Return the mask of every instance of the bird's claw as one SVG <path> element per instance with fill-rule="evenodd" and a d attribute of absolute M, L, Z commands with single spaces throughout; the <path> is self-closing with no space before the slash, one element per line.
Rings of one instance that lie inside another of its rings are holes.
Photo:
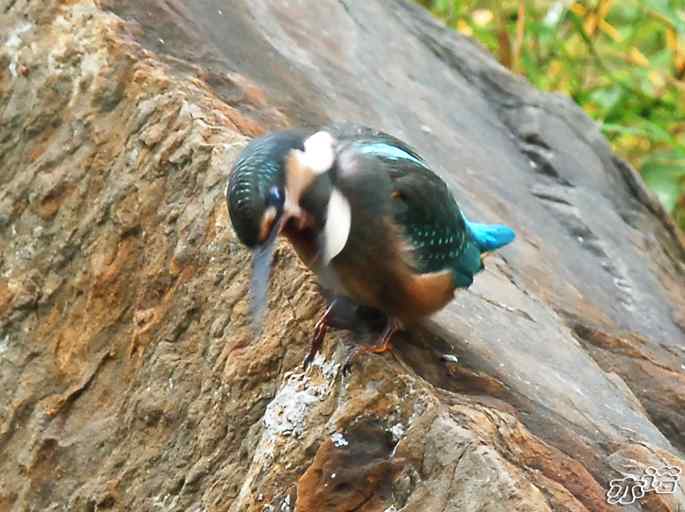
<path fill-rule="evenodd" d="M 329 307 L 322 317 L 317 322 L 314 329 L 314 334 L 311 343 L 310 350 L 303 363 L 304 370 L 306 370 L 313 361 L 316 355 L 319 351 L 322 345 L 328 329 L 328 324 L 327 322 L 331 307 Z"/>
<path fill-rule="evenodd" d="M 361 351 L 361 347 L 356 347 L 349 351 L 343 363 L 342 368 L 342 372 L 343 376 L 347 376 L 351 373 L 352 365 L 354 360 Z"/>
<path fill-rule="evenodd" d="M 343 375 L 347 376 L 350 372 L 355 359 L 362 353 L 376 353 L 378 354 L 393 350 L 390 340 L 390 336 L 384 336 L 379 343 L 372 345 L 364 345 L 353 348 L 348 354 L 342 366 Z"/>

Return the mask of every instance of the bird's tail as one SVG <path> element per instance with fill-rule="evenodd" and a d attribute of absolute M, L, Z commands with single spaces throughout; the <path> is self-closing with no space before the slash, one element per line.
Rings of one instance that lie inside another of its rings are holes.
<path fill-rule="evenodd" d="M 483 224 L 471 222 L 464 218 L 467 227 L 473 240 L 478 247 L 481 253 L 492 251 L 500 248 L 512 242 L 515 238 L 515 232 L 510 228 L 504 225 L 496 224 Z"/>

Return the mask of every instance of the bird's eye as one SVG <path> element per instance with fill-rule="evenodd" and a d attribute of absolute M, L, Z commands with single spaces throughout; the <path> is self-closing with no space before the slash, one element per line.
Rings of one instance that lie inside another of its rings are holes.
<path fill-rule="evenodd" d="M 284 200 L 284 195 L 282 190 L 278 186 L 274 186 L 269 190 L 268 199 L 268 203 L 279 208 L 283 206 Z"/>

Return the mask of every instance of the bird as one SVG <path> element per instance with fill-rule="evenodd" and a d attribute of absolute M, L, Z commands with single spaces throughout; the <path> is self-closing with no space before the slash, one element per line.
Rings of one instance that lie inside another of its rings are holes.
<path fill-rule="evenodd" d="M 305 151 L 304 143 L 318 130 L 310 128 L 293 128 L 272 132 L 253 139 L 243 149 L 235 161 L 229 174 L 225 195 L 229 217 L 234 231 L 240 242 L 252 251 L 251 304 L 251 314 L 255 324 L 259 326 L 266 302 L 266 294 L 275 244 L 278 235 L 285 235 L 302 261 L 311 269 L 315 264 L 317 251 L 316 240 L 326 214 L 329 184 L 324 177 L 318 180 L 318 186 L 308 192 L 301 207 L 289 200 L 286 204 L 285 171 L 288 161 L 294 150 Z M 366 131 L 364 127 L 350 123 L 336 123 L 325 126 L 327 130 L 343 140 L 355 138 Z M 340 315 L 349 317 L 351 313 L 350 304 L 343 304 Z M 291 194 L 302 195 L 293 190 L 294 182 L 291 175 Z M 331 314 L 336 313 L 333 307 Z"/>
<path fill-rule="evenodd" d="M 515 231 L 504 225 L 475 223 L 467 219 L 447 185 L 415 150 L 401 140 L 384 132 L 352 123 L 338 123 L 315 130 L 292 130 L 271 134 L 248 145 L 234 166 L 227 191 L 231 219 L 239 239 L 255 249 L 253 269 L 253 295 L 258 302 L 267 282 L 273 242 L 278 234 L 285 233 L 306 266 L 313 270 L 324 287 L 332 290 L 334 297 L 317 323 L 305 364 L 309 364 L 320 348 L 328 328 L 336 325 L 336 304 L 356 304 L 362 312 L 379 311 L 386 317 L 385 326 L 374 344 L 359 346 L 350 352 L 342 369 L 347 369 L 360 353 L 390 351 L 392 334 L 440 310 L 452 300 L 456 290 L 470 287 L 477 274 L 484 269 L 483 257 L 515 240 Z"/>

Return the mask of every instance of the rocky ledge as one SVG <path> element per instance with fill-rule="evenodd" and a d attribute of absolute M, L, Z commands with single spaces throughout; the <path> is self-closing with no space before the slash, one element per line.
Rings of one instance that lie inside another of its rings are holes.
<path fill-rule="evenodd" d="M 405 1 L 131 0 L 0 0 L 0 489 L 0 511 L 381 511 L 685 511 L 685 475 L 671 493 L 648 492 L 631 503 L 608 503 L 609 481 L 668 467 L 685 468 L 685 252 L 683 239 L 633 170 L 613 154 L 596 126 L 567 98 L 541 93 L 507 72 L 474 43 L 451 32 Z M 286 245 L 280 245 L 264 335 L 255 340 L 247 316 L 248 254 L 229 229 L 223 191 L 230 164 L 249 138 L 272 129 L 346 119 L 392 132 L 415 146 L 448 182 L 469 216 L 516 227 L 519 239 L 493 259 L 474 285 L 422 328 L 397 337 L 395 353 L 366 357 L 347 378 L 338 369 L 349 334 L 330 335 L 323 353 L 306 373 L 300 366 L 322 305 L 314 282 Z"/>

